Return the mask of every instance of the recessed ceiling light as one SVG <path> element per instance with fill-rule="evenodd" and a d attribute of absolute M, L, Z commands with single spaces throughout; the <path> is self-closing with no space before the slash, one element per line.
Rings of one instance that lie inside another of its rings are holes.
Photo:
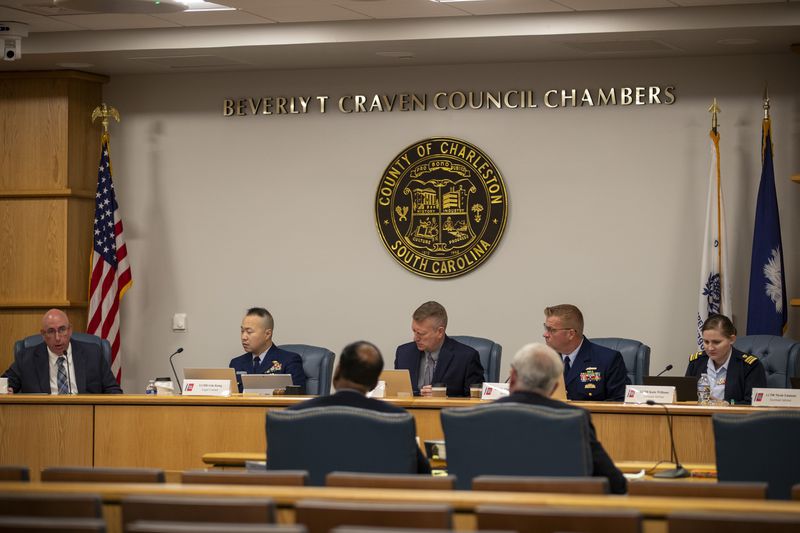
<path fill-rule="evenodd" d="M 757 39 L 749 38 L 729 38 L 725 39 L 717 40 L 717 44 L 724 45 L 744 45 L 755 44 L 759 42 Z"/>
<path fill-rule="evenodd" d="M 177 0 L 181 3 L 187 6 L 186 12 L 220 11 L 231 11 L 236 10 L 236 8 L 201 0 Z"/>

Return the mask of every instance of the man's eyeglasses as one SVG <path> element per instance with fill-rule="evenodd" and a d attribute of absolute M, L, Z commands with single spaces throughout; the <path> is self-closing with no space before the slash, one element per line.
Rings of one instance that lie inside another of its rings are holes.
<path fill-rule="evenodd" d="M 69 330 L 71 326 L 62 326 L 56 329 L 50 328 L 44 331 L 44 335 L 49 337 L 53 337 L 57 334 L 61 336 L 65 335 Z"/>
<path fill-rule="evenodd" d="M 544 331 L 551 335 L 558 331 L 568 330 L 575 329 L 573 328 L 556 328 L 550 327 L 545 324 L 541 325 L 543 326 Z"/>

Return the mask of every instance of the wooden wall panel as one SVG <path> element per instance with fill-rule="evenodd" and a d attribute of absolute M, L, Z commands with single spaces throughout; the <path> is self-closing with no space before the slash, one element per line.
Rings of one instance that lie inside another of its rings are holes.
<path fill-rule="evenodd" d="M 102 85 L 94 81 L 89 81 L 82 79 L 70 79 L 68 90 L 69 97 L 68 124 L 68 186 L 73 190 L 91 192 L 93 200 L 96 188 L 102 127 L 99 119 L 93 124 L 91 120 L 91 113 L 102 101 Z"/>
<path fill-rule="evenodd" d="M 66 299 L 73 302 L 83 302 L 88 301 L 89 269 L 94 211 L 94 199 L 70 198 L 67 204 L 67 220 L 66 241 L 68 245 L 66 249 Z"/>
<path fill-rule="evenodd" d="M 63 198 L 58 199 L 36 198 L 0 198 L 0 247 L 3 251 L 4 259 L 0 260 L 0 301 L 5 302 L 20 302 L 65 300 L 66 295 L 67 249 L 67 200 Z"/>
<path fill-rule="evenodd" d="M 63 79 L 0 79 L 0 137 L 4 140 L 0 144 L 0 190 L 48 190 L 67 188 L 67 119 L 67 81 Z"/>

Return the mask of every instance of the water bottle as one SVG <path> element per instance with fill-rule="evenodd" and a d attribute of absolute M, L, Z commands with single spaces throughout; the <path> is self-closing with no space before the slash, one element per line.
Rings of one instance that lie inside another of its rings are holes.
<path fill-rule="evenodd" d="M 157 393 L 156 385 L 155 384 L 155 380 L 151 379 L 146 387 L 145 394 L 148 395 L 156 395 Z"/>
<path fill-rule="evenodd" d="M 697 389 L 698 405 L 707 405 L 710 403 L 711 389 L 710 381 L 706 373 L 700 375 L 697 385 Z"/>

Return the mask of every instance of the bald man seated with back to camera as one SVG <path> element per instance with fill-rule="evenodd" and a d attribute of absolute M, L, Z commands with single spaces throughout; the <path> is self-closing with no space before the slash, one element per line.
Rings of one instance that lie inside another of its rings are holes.
<path fill-rule="evenodd" d="M 621 494 L 626 492 L 626 480 L 610 458 L 597 438 L 595 429 L 591 421 L 590 413 L 584 409 L 550 398 L 557 388 L 563 369 L 563 365 L 559 356 L 552 348 L 540 343 L 533 343 L 525 346 L 516 353 L 511 363 L 510 386 L 511 395 L 496 400 L 496 402 L 512 402 L 543 406 L 558 409 L 578 410 L 584 412 L 589 426 L 589 444 L 592 457 L 593 469 L 592 475 L 598 477 L 608 477 L 610 493 Z"/>
<path fill-rule="evenodd" d="M 333 386 L 336 391 L 333 395 L 321 396 L 290 406 L 287 410 L 299 410 L 316 407 L 335 406 L 346 406 L 388 413 L 407 413 L 405 409 L 391 404 L 382 400 L 366 397 L 367 393 L 376 387 L 384 365 L 382 355 L 375 345 L 366 341 L 358 341 L 348 345 L 343 349 L 333 376 Z M 430 463 L 414 442 L 417 452 L 417 473 L 431 473 Z"/>

